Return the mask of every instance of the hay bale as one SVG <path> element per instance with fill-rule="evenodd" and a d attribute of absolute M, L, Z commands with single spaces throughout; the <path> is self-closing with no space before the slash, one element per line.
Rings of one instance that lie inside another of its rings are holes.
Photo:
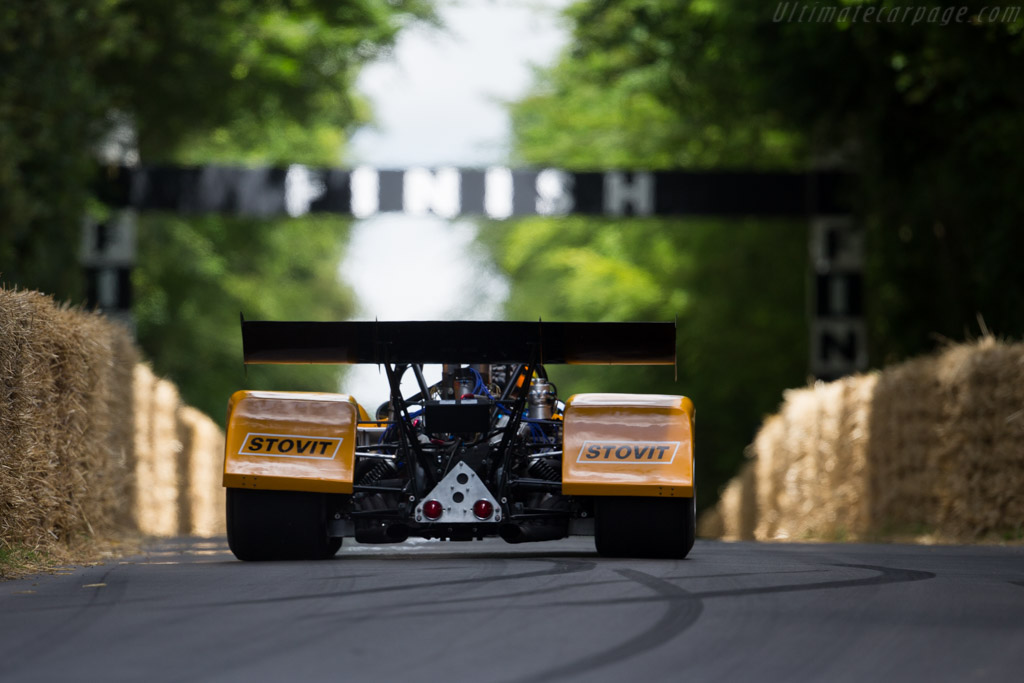
<path fill-rule="evenodd" d="M 107 487 L 109 495 L 118 502 L 112 510 L 112 525 L 120 533 L 137 531 L 133 504 L 136 494 L 136 482 L 134 474 L 136 468 L 135 445 L 135 403 L 133 390 L 134 368 L 139 359 L 139 354 L 129 334 L 121 329 L 121 334 L 115 334 L 112 346 L 112 359 L 110 389 L 106 410 L 113 417 L 110 422 L 110 431 L 113 447 L 112 458 L 123 472 L 118 479 L 112 479 Z"/>
<path fill-rule="evenodd" d="M 934 358 L 920 358 L 886 369 L 881 375 L 875 389 L 870 428 L 870 462 L 869 483 L 872 532 L 879 536 L 911 534 L 934 525 L 938 491 L 946 477 L 940 473 L 943 463 L 940 453 L 942 445 L 942 432 L 946 430 L 949 420 L 946 410 L 949 404 L 944 395 L 945 388 L 935 373 Z"/>
<path fill-rule="evenodd" d="M 967 541 L 982 539 L 1020 539 L 1024 524 L 1024 447 L 1024 344 L 1003 344 L 989 337 L 972 344 L 953 346 L 934 356 L 914 359 L 878 372 L 786 392 L 779 413 L 767 419 L 752 444 L 753 484 L 746 469 L 724 489 L 718 508 L 718 521 L 725 538 L 742 538 L 751 519 L 744 516 L 746 489 L 752 485 L 756 490 L 756 539 L 838 540 L 868 538 Z"/>
<path fill-rule="evenodd" d="M 80 345 L 68 358 L 79 370 L 66 367 L 58 371 L 64 375 L 77 378 L 77 383 L 68 378 L 68 391 L 80 397 L 73 414 L 68 414 L 64 427 L 66 437 L 72 424 L 78 427 L 72 434 L 79 442 L 69 444 L 74 450 L 68 452 L 69 470 L 75 481 L 74 491 L 79 494 L 73 516 L 84 521 L 92 536 L 106 537 L 123 529 L 130 519 L 128 498 L 123 494 L 131 488 L 132 470 L 131 398 L 122 382 L 126 374 L 118 366 L 118 353 L 131 359 L 131 343 L 125 330 L 97 314 L 88 314 L 72 309 L 59 309 L 66 328 L 74 329 Z"/>
<path fill-rule="evenodd" d="M 112 419 L 113 411 L 124 406 L 117 356 L 131 353 L 126 331 L 96 314 L 56 305 L 51 298 L 38 293 L 0 289 L 0 384 L 4 409 L 0 415 L 0 541 L 7 546 L 20 545 L 49 550 L 57 542 L 65 545 L 98 535 L 113 533 L 126 523 L 128 515 L 122 492 L 130 486 L 132 445 L 126 430 Z"/>
<path fill-rule="evenodd" d="M 60 510 L 65 504 L 60 485 L 49 476 L 50 465 L 60 465 L 60 455 L 53 452 L 48 438 L 51 432 L 41 413 L 56 397 L 48 350 L 39 340 L 57 327 L 56 312 L 41 304 L 41 296 L 28 292 L 15 292 L 0 288 L 0 369 L 3 409 L 0 413 L 0 536 L 6 545 L 27 545 L 33 548 L 45 547 L 60 539 L 53 528 L 55 519 L 62 516 Z"/>
<path fill-rule="evenodd" d="M 877 379 L 874 375 L 859 375 L 832 383 L 819 383 L 807 388 L 787 391 L 779 414 L 767 419 L 751 447 L 757 462 L 753 485 L 756 489 L 756 524 L 753 535 L 758 539 L 795 540 L 860 538 L 867 530 L 866 457 L 870 399 Z"/>
<path fill-rule="evenodd" d="M 999 344 L 989 337 L 972 346 L 950 349 L 938 358 L 936 373 L 944 389 L 946 423 L 941 426 L 940 471 L 944 477 L 937 490 L 935 521 L 939 533 L 957 538 L 975 538 L 1024 526 L 1024 517 L 1013 512 L 1024 480 L 1024 455 L 1020 446 L 1021 428 L 1014 416 L 1024 405 L 1024 346 Z"/>
<path fill-rule="evenodd" d="M 225 493 L 221 484 L 223 470 L 224 436 L 218 426 L 207 416 L 194 408 L 183 406 L 178 409 L 179 432 L 186 460 L 187 486 L 179 495 L 182 509 L 188 509 L 188 525 L 181 527 L 193 535 L 208 537 L 225 533 Z"/>
<path fill-rule="evenodd" d="M 755 539 L 775 538 L 779 516 L 780 498 L 783 487 L 784 469 L 777 464 L 788 462 L 793 458 L 784 451 L 788 428 L 783 412 L 768 418 L 756 436 L 751 448 L 753 454 L 757 521 L 755 528 Z"/>
<path fill-rule="evenodd" d="M 181 409 L 176 388 L 137 362 L 139 357 L 126 330 L 101 315 L 59 305 L 41 293 L 0 289 L 0 547 L 40 550 L 72 560 L 67 552 L 82 541 L 86 546 L 95 540 L 111 541 L 139 531 L 161 536 L 192 532 L 209 535 L 223 531 L 223 494 L 219 479 L 224 437 L 214 423 L 194 411 Z M 187 434 L 188 450 L 181 443 Z"/>
<path fill-rule="evenodd" d="M 885 371 L 876 392 L 872 442 L 873 469 L 872 476 L 873 503 L 872 516 L 878 533 L 916 534 L 927 533 L 954 540 L 971 540 L 1024 526 L 1024 514 L 1017 493 L 1024 482 L 1024 454 L 1020 447 L 1024 426 L 1019 420 L 1024 402 L 1024 345 L 1000 344 L 990 337 L 973 344 L 950 347 L 936 356 L 913 360 Z"/>
<path fill-rule="evenodd" d="M 842 393 L 840 398 L 838 423 L 836 427 L 836 444 L 831 456 L 824 460 L 823 467 L 825 472 L 823 493 L 826 497 L 827 518 L 823 533 L 837 539 L 860 539 L 865 537 L 870 527 L 869 505 L 868 454 L 870 419 L 872 413 L 871 404 L 878 378 L 878 373 L 848 377 L 841 381 Z"/>
<path fill-rule="evenodd" d="M 723 492 L 718 508 L 722 529 L 720 536 L 725 540 L 754 540 L 757 521 L 757 511 L 755 469 L 755 462 L 749 461 L 742 466 L 739 474 L 731 480 Z"/>
<path fill-rule="evenodd" d="M 141 533 L 158 536 L 173 536 L 181 532 L 179 524 L 179 454 L 183 448 L 177 437 L 176 414 L 179 402 L 176 388 L 168 381 L 154 377 L 148 368 L 140 366 L 136 373 L 137 411 L 138 457 L 136 471 L 135 515 Z"/>
<path fill-rule="evenodd" d="M 1024 479 L 1024 344 L 1001 344 L 989 338 L 974 344 L 951 347 L 936 356 L 911 360 L 879 372 L 786 392 L 779 414 L 766 420 L 751 447 L 756 458 L 757 522 L 755 534 L 758 539 L 838 540 L 871 537 L 903 539 L 924 534 L 951 540 L 974 540 L 990 535 L 1019 534 L 1024 525 L 1024 503 L 1019 495 Z M 735 520 L 741 486 L 739 477 L 725 490 L 720 508 L 726 535 L 730 535 L 730 520 Z"/>
<path fill-rule="evenodd" d="M 709 539 L 719 539 L 723 537 L 724 531 L 724 524 L 721 511 L 721 502 L 719 505 L 707 509 L 700 513 L 697 519 L 697 534 L 698 538 Z"/>

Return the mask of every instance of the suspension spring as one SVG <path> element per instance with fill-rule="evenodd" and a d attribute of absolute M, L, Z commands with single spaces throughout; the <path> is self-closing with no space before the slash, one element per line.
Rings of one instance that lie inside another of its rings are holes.
<path fill-rule="evenodd" d="M 359 483 L 362 485 L 372 485 L 390 473 L 394 472 L 394 466 L 389 460 L 380 460 L 361 478 Z"/>
<path fill-rule="evenodd" d="M 560 477 L 559 473 L 556 469 L 546 462 L 536 458 L 528 467 L 528 472 L 531 476 L 549 481 L 559 481 Z"/>

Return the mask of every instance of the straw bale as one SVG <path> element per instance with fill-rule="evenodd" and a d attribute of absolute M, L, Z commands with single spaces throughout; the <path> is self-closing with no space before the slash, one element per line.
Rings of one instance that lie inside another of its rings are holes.
<path fill-rule="evenodd" d="M 107 493 L 118 501 L 113 524 L 120 531 L 137 530 L 137 525 L 134 518 L 135 480 L 135 404 L 133 390 L 133 374 L 139 355 L 130 335 L 119 327 L 118 334 L 113 335 L 112 354 L 111 390 L 108 397 L 107 410 L 111 416 L 111 442 L 117 445 L 113 457 L 126 472 L 117 482 L 111 481 Z"/>
<path fill-rule="evenodd" d="M 179 400 L 177 391 L 173 384 L 165 380 L 153 377 L 149 369 L 143 366 L 136 373 L 136 389 L 141 399 L 137 405 L 141 418 L 137 426 L 142 445 L 138 450 L 138 462 L 136 470 L 136 482 L 135 515 L 141 532 L 162 537 L 180 534 L 179 515 L 179 457 L 182 447 L 178 438 L 176 416 Z M 143 392 L 149 392 L 144 398 Z"/>
<path fill-rule="evenodd" d="M 830 383 L 818 383 L 810 387 L 786 391 L 779 414 L 766 420 L 751 446 L 757 462 L 753 485 L 756 490 L 756 523 L 754 534 L 757 539 L 840 539 L 861 537 L 867 528 L 866 461 L 870 399 L 877 378 L 872 375 L 861 375 Z"/>
<path fill-rule="evenodd" d="M 807 514 L 812 511 L 814 503 L 811 497 L 817 477 L 817 465 L 813 449 L 818 437 L 818 398 L 815 388 L 785 391 L 783 410 L 779 419 L 769 421 L 753 443 L 757 461 L 757 500 L 760 513 L 756 536 L 763 539 L 790 539 L 803 537 Z"/>
<path fill-rule="evenodd" d="M 1024 526 L 1024 512 L 1016 494 L 1024 483 L 1024 453 L 1020 447 L 1024 430 L 1020 420 L 1024 406 L 1024 345 L 999 343 L 990 337 L 975 343 L 950 347 L 937 356 L 914 360 L 886 370 L 876 392 L 872 442 L 874 503 L 871 517 L 881 534 L 890 529 L 927 531 L 945 538 L 968 540 Z"/>
<path fill-rule="evenodd" d="M 697 519 L 697 536 L 700 538 L 715 539 L 722 538 L 724 533 L 724 524 L 721 511 L 721 502 L 719 505 L 705 510 L 701 512 Z"/>
<path fill-rule="evenodd" d="M 757 519 L 755 475 L 755 462 L 749 461 L 742 466 L 739 474 L 731 480 L 722 494 L 718 510 L 718 517 L 722 528 L 719 536 L 726 540 L 753 540 Z"/>
<path fill-rule="evenodd" d="M 128 501 L 124 494 L 130 489 L 131 471 L 131 433 L 117 409 L 127 408 L 125 414 L 130 417 L 130 396 L 125 396 L 124 385 L 118 384 L 124 377 L 117 369 L 117 353 L 127 353 L 125 346 L 130 346 L 126 331 L 97 314 L 87 314 L 71 309 L 59 309 L 67 329 L 73 329 L 78 339 L 78 347 L 69 358 L 78 368 L 65 367 L 60 372 L 67 382 L 68 405 L 74 405 L 73 412 L 69 410 L 63 428 L 67 437 L 70 425 L 77 426 L 77 431 L 72 433 L 79 443 L 70 440 L 67 464 L 76 484 L 72 489 L 80 496 L 75 502 L 74 516 L 84 521 L 92 536 L 106 536 L 129 520 Z"/>
<path fill-rule="evenodd" d="M 1024 516 L 1009 513 L 1016 508 L 1015 500 L 1024 483 L 1024 455 L 1020 446 L 1021 431 L 1013 417 L 1024 405 L 1024 346 L 998 344 L 990 338 L 982 340 L 973 347 L 953 349 L 939 357 L 938 372 L 941 380 L 956 392 L 957 401 L 948 408 L 950 420 L 942 453 L 951 466 L 943 469 L 948 479 L 942 487 L 936 517 L 938 532 L 957 537 L 974 537 L 1024 526 Z"/>
<path fill-rule="evenodd" d="M 825 463 L 828 473 L 827 490 L 833 492 L 829 497 L 831 508 L 829 513 L 831 526 L 829 532 L 835 537 L 863 538 L 870 528 L 869 487 L 869 456 L 868 452 L 870 428 L 871 403 L 879 377 L 877 373 L 853 376 L 841 381 L 842 391 L 840 420 L 837 431 L 838 446 L 834 463 Z"/>
<path fill-rule="evenodd" d="M 216 424 L 202 412 L 187 406 L 180 406 L 178 412 L 179 433 L 186 459 L 186 476 L 187 486 L 180 496 L 182 510 L 189 512 L 180 519 L 187 519 L 187 525 L 183 524 L 182 529 L 193 535 L 208 537 L 225 533 L 225 493 L 221 485 L 224 447 L 224 435 Z"/>
<path fill-rule="evenodd" d="M 153 395 L 156 379 L 150 368 L 141 362 L 133 368 L 134 426 L 136 460 L 135 477 L 135 495 L 133 499 L 133 517 L 139 530 L 144 531 L 152 526 L 147 509 L 143 504 L 145 493 L 150 487 L 152 475 L 154 454 L 152 446 L 153 440 L 152 429 L 153 407 Z"/>
<path fill-rule="evenodd" d="M 213 421 L 198 410 L 181 404 L 177 389 L 168 381 L 155 377 L 150 368 L 139 363 L 134 369 L 135 403 L 135 440 L 137 455 L 135 513 L 139 529 L 146 534 L 161 536 L 184 534 L 211 536 L 224 533 L 224 492 L 221 484 L 224 442 L 223 433 Z"/>
<path fill-rule="evenodd" d="M 58 542 L 65 544 L 114 531 L 127 522 L 127 510 L 122 493 L 129 486 L 132 445 L 123 426 L 112 419 L 112 410 L 124 405 L 116 357 L 131 352 L 126 332 L 98 315 L 56 305 L 51 298 L 35 292 L 0 289 L 0 389 L 3 409 L 0 415 L 0 542 L 8 546 L 19 545 L 45 550 Z"/>
<path fill-rule="evenodd" d="M 175 420 L 177 439 L 180 444 L 177 460 L 178 486 L 177 504 L 178 520 L 178 528 L 181 533 L 190 533 L 193 525 L 193 509 L 192 490 L 194 485 L 191 464 L 191 458 L 194 445 L 194 430 L 186 410 L 188 406 L 180 405 L 176 409 Z"/>
<path fill-rule="evenodd" d="M 224 437 L 214 423 L 194 410 L 181 408 L 176 388 L 168 381 L 155 378 L 147 366 L 138 363 L 138 354 L 127 331 L 100 315 L 60 305 L 41 293 L 0 289 L 0 548 L 29 548 L 71 561 L 98 541 L 126 540 L 137 531 L 160 536 L 191 532 L 208 535 L 224 531 L 223 493 L 219 480 Z"/>
<path fill-rule="evenodd" d="M 1024 501 L 1019 495 L 1024 479 L 1024 344 L 1006 344 L 987 338 L 976 343 L 950 347 L 936 356 L 914 359 L 882 371 L 786 392 L 779 413 L 767 419 L 751 447 L 754 457 L 758 539 L 854 539 L 868 537 L 901 537 L 926 533 L 953 540 L 971 540 L 994 534 L 1019 533 L 1024 526 Z M 725 535 L 736 521 L 741 484 L 739 476 L 725 489 L 719 508 Z"/>

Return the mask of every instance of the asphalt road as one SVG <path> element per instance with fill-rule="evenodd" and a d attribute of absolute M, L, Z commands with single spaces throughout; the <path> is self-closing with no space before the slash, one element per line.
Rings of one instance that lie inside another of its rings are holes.
<path fill-rule="evenodd" d="M 501 541 L 450 544 L 423 542 L 381 547 L 349 545 L 332 561 L 300 563 L 242 563 L 234 560 L 222 540 L 181 539 L 155 545 L 147 555 L 105 565 L 0 584 L 0 681 L 112 680 L 117 681 L 565 681 L 1024 681 L 1024 548 L 719 543 L 699 541 L 686 561 L 603 560 L 593 552 L 591 539 L 580 539 L 510 547 Z"/>

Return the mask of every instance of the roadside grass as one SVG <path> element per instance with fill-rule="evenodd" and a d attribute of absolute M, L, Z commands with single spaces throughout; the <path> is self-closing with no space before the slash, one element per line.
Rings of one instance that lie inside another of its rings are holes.
<path fill-rule="evenodd" d="M 1024 543 L 1024 525 L 1020 525 L 1015 528 L 1005 529 L 998 533 L 999 538 L 1006 543 L 1016 544 Z"/>
<path fill-rule="evenodd" d="M 0 540 L 0 581 L 12 580 L 40 574 L 49 574 L 81 567 L 95 566 L 113 560 L 139 554 L 146 543 L 154 539 L 136 532 L 122 534 L 116 539 L 96 539 L 89 537 L 80 537 L 67 544 L 56 544 L 43 548 L 35 548 L 19 545 L 13 545 Z"/>
<path fill-rule="evenodd" d="M 999 528 L 967 538 L 940 533 L 936 527 L 922 523 L 906 524 L 897 524 L 889 522 L 865 535 L 863 542 L 881 544 L 898 543 L 924 545 L 1024 545 L 1024 526 Z"/>
<path fill-rule="evenodd" d="M 5 544 L 0 544 L 0 580 L 8 580 L 48 571 L 53 569 L 61 564 L 60 559 L 45 551 L 21 546 L 9 546 Z"/>

